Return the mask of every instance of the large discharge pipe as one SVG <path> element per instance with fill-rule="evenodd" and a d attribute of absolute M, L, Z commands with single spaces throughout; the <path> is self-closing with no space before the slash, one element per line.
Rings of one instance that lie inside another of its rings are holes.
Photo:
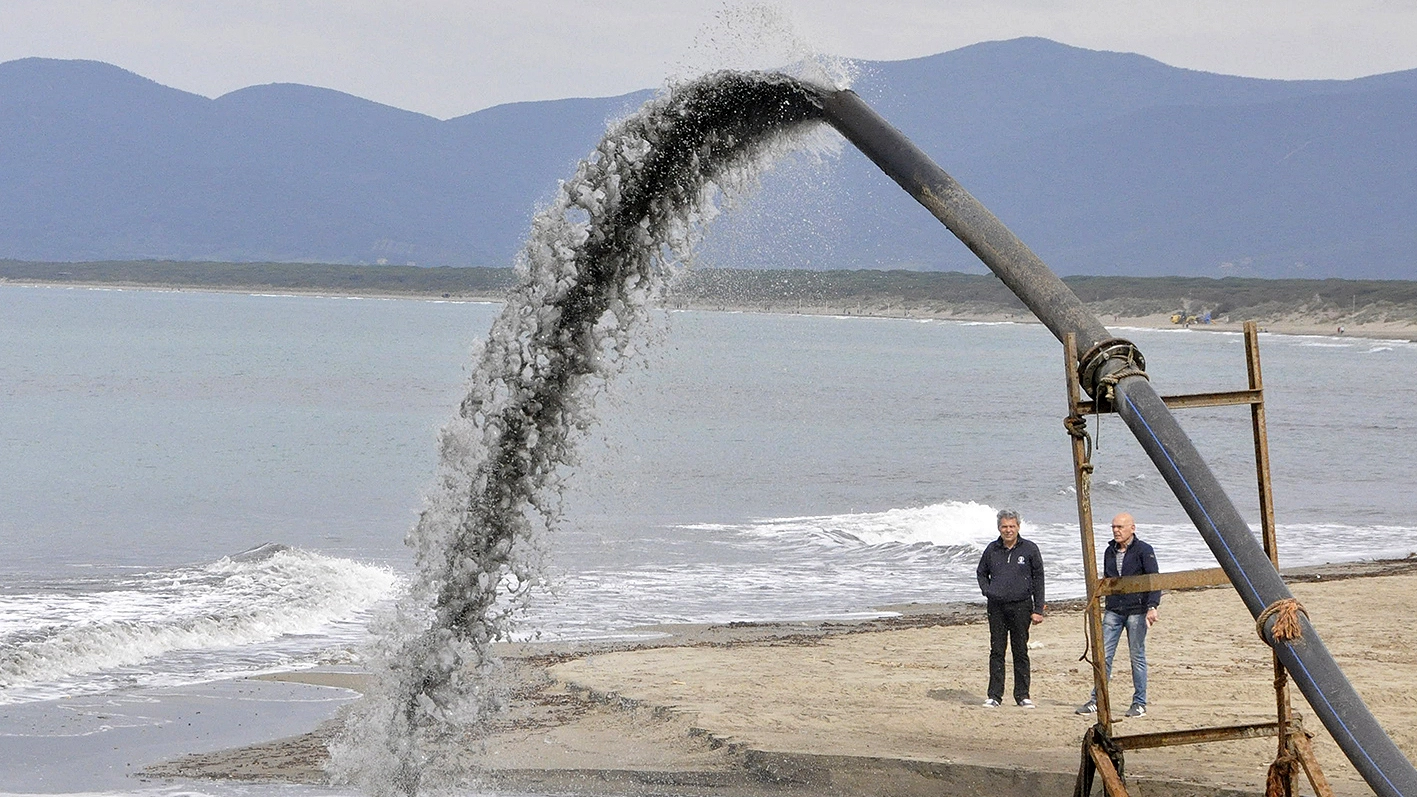
<path fill-rule="evenodd" d="M 1084 377 L 1084 386 L 1098 399 L 1098 377 L 1117 374 L 1112 403 L 1176 495 L 1253 616 L 1257 617 L 1275 602 L 1293 597 L 1247 524 L 1149 381 L 1131 370 L 1124 346 L 1108 350 L 1112 336 L 1076 295 L 1010 230 L 909 140 L 866 105 L 855 93 L 847 90 L 824 95 L 823 108 L 827 121 L 952 231 L 1006 284 L 1060 341 L 1073 332 L 1079 351 L 1095 350 L 1104 353 Z M 1417 797 L 1417 772 L 1374 718 L 1305 617 L 1301 615 L 1302 633 L 1296 640 L 1274 640 L 1272 617 L 1264 623 L 1264 635 L 1325 727 L 1370 787 L 1382 797 Z"/>

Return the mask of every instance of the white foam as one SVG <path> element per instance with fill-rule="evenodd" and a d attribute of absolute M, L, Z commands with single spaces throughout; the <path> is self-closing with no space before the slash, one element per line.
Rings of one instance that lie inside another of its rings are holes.
<path fill-rule="evenodd" d="M 379 567 L 288 548 L 255 560 L 226 558 L 205 566 L 144 573 L 124 579 L 116 589 L 91 590 L 60 584 L 44 591 L 0 596 L 0 704 L 100 689 L 105 680 L 84 677 L 143 664 L 168 654 L 241 648 L 290 636 L 322 634 L 338 624 L 361 618 L 373 605 L 393 595 L 400 580 L 392 571 Z M 168 671 L 166 681 L 183 682 L 182 672 Z"/>
<path fill-rule="evenodd" d="M 973 502 L 948 501 L 921 507 L 894 508 L 879 512 L 763 519 L 737 525 L 689 525 L 682 528 L 704 531 L 728 531 L 778 540 L 795 538 L 830 546 L 847 546 L 926 543 L 943 547 L 971 546 L 980 549 L 997 536 L 995 508 Z"/>

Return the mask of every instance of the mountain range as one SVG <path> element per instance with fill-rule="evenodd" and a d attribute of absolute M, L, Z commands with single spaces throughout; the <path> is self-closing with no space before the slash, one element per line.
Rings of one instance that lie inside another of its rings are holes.
<path fill-rule="evenodd" d="M 1417 69 L 1338 82 L 1262 80 L 1179 69 L 1139 55 L 1086 50 L 1033 38 L 986 43 L 912 61 L 862 62 L 853 88 L 1016 231 L 1052 267 L 1062 274 L 1311 277 L 1415 279 L 1417 271 Z M 511 263 L 535 211 L 594 146 L 608 122 L 651 98 L 649 90 L 617 97 L 515 103 L 443 121 L 331 90 L 291 84 L 253 86 L 212 99 L 173 89 L 106 63 L 31 58 L 0 64 L 0 258 L 52 261 L 143 259 L 505 266 Z M 788 156 L 762 177 L 759 191 L 727 203 L 699 255 L 706 265 L 754 268 L 897 268 L 981 272 L 984 268 L 927 213 L 844 142 L 836 151 Z"/>

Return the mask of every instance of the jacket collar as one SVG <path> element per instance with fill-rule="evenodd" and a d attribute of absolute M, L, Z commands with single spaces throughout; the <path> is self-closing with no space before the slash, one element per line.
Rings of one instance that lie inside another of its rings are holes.
<path fill-rule="evenodd" d="M 1132 539 L 1125 550 L 1130 551 L 1136 548 L 1142 541 L 1139 537 L 1133 535 Z M 1113 539 L 1108 541 L 1107 549 L 1110 551 L 1115 551 L 1119 550 L 1115 539 Z"/>

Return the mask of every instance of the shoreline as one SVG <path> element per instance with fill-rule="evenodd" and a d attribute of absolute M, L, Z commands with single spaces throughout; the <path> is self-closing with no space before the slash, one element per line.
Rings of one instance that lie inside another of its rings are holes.
<path fill-rule="evenodd" d="M 1075 777 L 1081 736 L 1094 720 L 1072 713 L 1090 689 L 1090 671 L 1077 657 L 1083 646 L 1081 601 L 1055 606 L 1031 639 L 1036 710 L 981 707 L 987 643 L 981 604 L 917 604 L 895 607 L 895 617 L 859 620 L 656 627 L 670 636 L 652 639 L 502 645 L 511 704 L 468 761 L 481 771 L 484 786 L 527 793 L 718 795 L 837 794 L 919 797 L 929 795 L 1066 793 Z M 1252 620 L 1231 588 L 1168 591 L 1148 646 L 1152 673 L 1149 717 L 1120 723 L 1118 734 L 1273 721 L 1274 703 L 1269 649 L 1255 638 Z M 1361 609 L 1381 600 L 1398 617 L 1417 610 L 1417 556 L 1400 559 L 1286 569 L 1285 578 L 1344 669 L 1396 743 L 1411 757 L 1417 752 L 1417 635 Z M 1274 740 L 1262 739 L 1128 752 L 1128 780 L 1147 795 L 1262 795 Z M 143 770 L 143 778 L 205 778 L 324 785 L 324 746 L 338 731 L 337 720 L 304 734 L 231 750 L 185 756 Z M 1314 738 L 1318 759 L 1339 795 L 1370 793 L 1297 692 L 1292 701 Z M 263 677 L 270 680 L 360 689 L 360 674 L 315 671 Z M 1115 703 L 1130 689 L 1123 666 L 1111 681 Z"/>
<path fill-rule="evenodd" d="M 1038 324 L 1042 322 L 1025 310 L 983 309 L 965 302 L 954 306 L 938 302 L 906 303 L 874 307 L 857 305 L 809 305 L 783 306 L 767 303 L 685 300 L 670 294 L 656 304 L 665 310 L 896 319 L 953 321 L 963 323 L 1005 323 Z M 505 300 L 505 293 L 448 293 L 335 290 L 255 286 L 163 285 L 112 282 L 72 282 L 0 279 L 0 286 L 182 293 L 216 293 L 258 296 L 345 299 L 404 300 L 499 304 Z M 1406 343 L 1417 342 L 1417 321 L 1369 321 L 1347 320 L 1343 314 L 1324 319 L 1304 318 L 1298 310 L 1284 316 L 1254 319 L 1262 333 L 1339 339 L 1348 338 Z M 1182 325 L 1171 322 L 1169 314 L 1123 315 L 1090 307 L 1106 327 L 1159 330 L 1242 333 L 1244 321 L 1220 320 L 1211 323 Z"/>

